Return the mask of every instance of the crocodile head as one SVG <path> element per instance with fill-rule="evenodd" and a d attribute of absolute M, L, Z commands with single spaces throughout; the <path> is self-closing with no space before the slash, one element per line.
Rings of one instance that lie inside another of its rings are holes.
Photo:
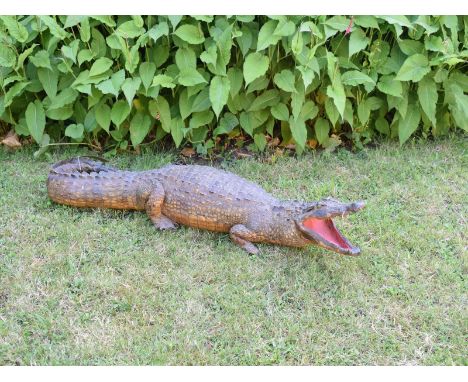
<path fill-rule="evenodd" d="M 342 217 L 360 210 L 366 205 L 363 201 L 359 201 L 347 204 L 343 203 L 331 198 L 326 198 L 317 202 L 311 203 L 304 207 L 299 215 L 295 217 L 294 221 L 297 228 L 301 233 L 311 244 L 315 244 L 344 255 L 350 255 L 355 256 L 360 254 L 360 249 L 352 245 L 341 233 L 336 227 L 333 218 L 338 217 Z"/>

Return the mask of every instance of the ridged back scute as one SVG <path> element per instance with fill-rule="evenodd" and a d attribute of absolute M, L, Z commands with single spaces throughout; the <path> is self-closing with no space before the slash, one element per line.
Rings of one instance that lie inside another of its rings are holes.
<path fill-rule="evenodd" d="M 51 166 L 50 172 L 65 175 L 70 174 L 86 174 L 108 172 L 114 172 L 119 170 L 113 167 L 106 165 L 102 162 L 93 160 L 88 157 L 77 157 L 69 159 L 58 162 Z"/>

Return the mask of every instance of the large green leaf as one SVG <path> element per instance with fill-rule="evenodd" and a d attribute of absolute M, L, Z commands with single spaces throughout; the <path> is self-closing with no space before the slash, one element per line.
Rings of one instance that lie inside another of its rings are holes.
<path fill-rule="evenodd" d="M 243 76 L 242 71 L 238 68 L 229 68 L 228 72 L 227 70 L 227 75 L 229 79 L 230 83 L 230 94 L 232 97 L 239 93 L 242 87 L 243 81 Z"/>
<path fill-rule="evenodd" d="M 69 32 L 68 34 L 56 21 L 53 17 L 49 16 L 38 16 L 38 17 L 48 28 L 51 34 L 58 38 L 59 40 L 63 40 L 69 36 Z"/>
<path fill-rule="evenodd" d="M 279 88 L 287 92 L 296 92 L 295 83 L 295 77 L 291 70 L 285 69 L 275 75 L 274 78 L 274 82 L 278 87 Z"/>
<path fill-rule="evenodd" d="M 332 98 L 334 102 L 337 109 L 342 117 L 344 116 L 345 107 L 346 99 L 346 94 L 342 83 L 340 71 L 337 64 L 337 60 L 333 53 L 327 51 L 327 70 L 328 74 L 331 84 L 327 88 L 327 95 Z"/>
<path fill-rule="evenodd" d="M 194 25 L 188 24 L 183 24 L 173 33 L 177 36 L 184 41 L 188 42 L 190 44 L 200 44 L 204 42 L 205 38 L 203 32 L 201 28 Z"/>
<path fill-rule="evenodd" d="M 421 54 L 414 54 L 406 59 L 402 66 L 397 74 L 396 79 L 400 81 L 408 81 L 417 82 L 421 80 L 430 70 L 429 64 L 428 60 L 426 56 Z"/>
<path fill-rule="evenodd" d="M 37 73 L 39 79 L 45 91 L 50 98 L 54 98 L 57 93 L 58 75 L 57 71 L 45 68 L 38 68 Z"/>
<path fill-rule="evenodd" d="M 289 118 L 289 123 L 292 135 L 297 145 L 303 150 L 305 147 L 305 145 L 307 137 L 307 129 L 305 124 L 303 120 L 299 119 L 295 119 L 291 116 L 290 120 Z"/>
<path fill-rule="evenodd" d="M 148 34 L 153 40 L 155 43 L 161 37 L 169 34 L 169 28 L 167 22 L 163 21 L 152 27 L 148 32 Z"/>
<path fill-rule="evenodd" d="M 408 139 L 416 130 L 419 124 L 421 117 L 418 105 L 412 104 L 408 106 L 408 110 L 404 118 L 400 118 L 398 128 L 398 133 L 399 137 L 400 145 L 404 144 Z"/>
<path fill-rule="evenodd" d="M 80 124 L 69 124 L 65 130 L 65 135 L 73 139 L 78 140 L 82 138 L 83 138 L 84 129 L 84 125 L 80 123 Z"/>
<path fill-rule="evenodd" d="M 258 133 L 254 135 L 254 142 L 255 144 L 259 150 L 259 151 L 263 151 L 265 148 L 267 143 L 265 135 L 262 133 Z"/>
<path fill-rule="evenodd" d="M 253 135 L 253 131 L 255 127 L 253 122 L 253 118 L 251 113 L 246 112 L 242 112 L 240 115 L 239 121 L 241 126 L 243 130 L 251 136 Z"/>
<path fill-rule="evenodd" d="M 390 16 L 377 16 L 380 18 L 388 22 L 388 23 L 406 27 L 410 29 L 414 29 L 412 24 L 406 16 L 400 15 L 392 15 Z"/>
<path fill-rule="evenodd" d="M 301 74 L 305 90 L 311 84 L 315 76 L 316 72 L 312 67 L 305 67 L 301 65 L 296 67 L 300 72 Z M 316 63 L 316 59 L 314 57 L 315 61 Z M 319 69 L 318 72 L 320 72 Z"/>
<path fill-rule="evenodd" d="M 359 15 L 361 16 L 355 16 L 354 19 L 354 23 L 364 28 L 374 28 L 379 29 L 379 27 L 377 19 L 375 16 L 363 15 Z"/>
<path fill-rule="evenodd" d="M 70 104 L 74 102 L 78 96 L 78 92 L 75 90 L 71 88 L 65 88 L 64 90 L 60 92 L 57 96 L 53 98 L 51 103 L 48 109 L 57 109 Z"/>
<path fill-rule="evenodd" d="M 254 82 L 250 83 L 245 94 L 248 95 L 251 93 L 258 91 L 265 90 L 268 86 L 270 82 L 270 79 L 266 76 L 262 76 L 252 81 Z"/>
<path fill-rule="evenodd" d="M 208 64 L 216 65 L 218 56 L 217 53 L 217 49 L 216 45 L 212 45 L 205 51 L 200 55 L 200 60 L 205 63 Z"/>
<path fill-rule="evenodd" d="M 401 97 L 402 95 L 402 89 L 403 91 L 402 85 L 400 81 L 395 80 L 394 76 L 387 75 L 389 76 L 382 76 L 377 84 L 377 88 L 384 93 L 396 97 Z"/>
<path fill-rule="evenodd" d="M 383 134 L 385 135 L 389 135 L 390 134 L 390 130 L 388 121 L 384 118 L 383 117 L 379 117 L 375 122 L 375 126 L 377 130 L 378 131 Z"/>
<path fill-rule="evenodd" d="M 194 113 L 193 114 L 190 120 L 189 127 L 191 129 L 195 129 L 202 126 L 209 124 L 212 120 L 214 115 L 212 114 L 214 113 L 209 110 L 207 110 L 202 112 Z"/>
<path fill-rule="evenodd" d="M 252 45 L 253 41 L 253 35 L 251 29 L 247 26 L 243 25 L 241 29 L 242 34 L 240 36 L 236 36 L 236 40 L 239 47 L 242 53 L 243 57 L 245 57 Z"/>
<path fill-rule="evenodd" d="M 175 56 L 175 60 L 176 64 L 180 71 L 182 71 L 188 69 L 196 69 L 196 55 L 194 51 L 190 48 L 186 47 L 182 48 L 179 48 L 176 53 Z"/>
<path fill-rule="evenodd" d="M 195 98 L 193 101 L 191 111 L 194 112 L 200 112 L 209 109 L 211 105 L 211 102 L 209 98 L 209 90 L 208 88 L 204 88 Z"/>
<path fill-rule="evenodd" d="M 278 24 L 277 20 L 270 20 L 263 24 L 260 30 L 258 35 L 257 48 L 257 52 L 265 49 L 271 45 L 275 44 L 281 39 L 281 35 L 275 35 L 274 32 Z"/>
<path fill-rule="evenodd" d="M 156 65 L 152 62 L 144 62 L 140 64 L 139 71 L 140 77 L 143 84 L 146 90 L 151 86 L 156 70 Z"/>
<path fill-rule="evenodd" d="M 296 93 L 292 93 L 291 98 L 291 105 L 292 115 L 295 120 L 298 119 L 303 106 L 305 101 L 305 95 L 303 91 L 297 91 Z"/>
<path fill-rule="evenodd" d="M 76 59 L 79 48 L 79 40 L 75 40 L 68 45 L 69 46 L 64 45 L 62 46 L 61 51 L 63 56 L 69 59 L 74 63 L 76 64 Z"/>
<path fill-rule="evenodd" d="M 342 32 L 346 30 L 350 24 L 350 21 L 347 17 L 343 16 L 333 16 L 325 21 L 325 25 L 330 27 L 331 28 Z"/>
<path fill-rule="evenodd" d="M 361 51 L 368 46 L 370 40 L 362 30 L 361 28 L 356 28 L 351 34 L 349 39 L 349 43 L 348 56 L 350 57 L 356 53 L 357 53 Z"/>
<path fill-rule="evenodd" d="M 270 90 L 268 90 L 263 93 L 256 98 L 248 110 L 251 111 L 258 111 L 277 104 L 280 100 L 280 96 L 278 91 L 274 89 Z"/>
<path fill-rule="evenodd" d="M 294 22 L 290 20 L 280 20 L 276 28 L 273 33 L 277 36 L 281 36 L 283 37 L 287 36 L 291 36 L 296 30 Z"/>
<path fill-rule="evenodd" d="M 105 104 L 102 104 L 95 108 L 95 117 L 97 122 L 105 131 L 109 133 L 109 129 L 111 120 L 111 110 L 109 106 Z"/>
<path fill-rule="evenodd" d="M 176 85 L 173 78 L 169 76 L 161 74 L 159 74 L 153 77 L 152 86 L 159 86 L 169 88 L 174 88 Z"/>
<path fill-rule="evenodd" d="M 215 76 L 211 81 L 209 91 L 209 97 L 211 102 L 212 108 L 215 113 L 217 118 L 219 118 L 220 113 L 222 109 L 227 102 L 229 94 L 230 88 L 230 83 L 229 78 L 225 77 Z"/>
<path fill-rule="evenodd" d="M 448 104 L 451 116 L 456 126 L 457 126 L 465 131 L 468 131 L 468 95 L 464 94 L 463 89 L 458 84 L 453 81 L 451 77 L 451 81 L 447 81 L 444 85 L 446 92 L 446 100 L 445 100 Z"/>
<path fill-rule="evenodd" d="M 269 66 L 269 61 L 268 57 L 260 53 L 256 52 L 248 55 L 244 61 L 243 70 L 244 77 L 246 85 L 247 85 L 257 78 L 265 74 Z"/>
<path fill-rule="evenodd" d="M 21 24 L 18 20 L 18 17 L 8 16 L 0 16 L 0 18 L 3 22 L 8 30 L 9 34 L 14 38 L 20 42 L 22 43 L 26 42 L 26 41 L 28 37 L 28 32 L 25 26 Z"/>
<path fill-rule="evenodd" d="M 302 34 L 299 30 L 294 36 L 291 43 L 291 49 L 294 54 L 294 55 L 298 56 L 302 53 L 304 46 L 304 44 Z"/>
<path fill-rule="evenodd" d="M 375 85 L 375 81 L 363 72 L 356 70 L 351 70 L 342 74 L 341 79 L 342 83 L 345 85 L 356 86 L 362 84 L 370 84 Z"/>
<path fill-rule="evenodd" d="M 326 119 L 322 118 L 318 118 L 316 122 L 315 123 L 315 131 L 318 143 L 322 145 L 328 140 L 330 128 L 329 122 Z"/>
<path fill-rule="evenodd" d="M 417 93 L 422 109 L 431 122 L 433 126 L 436 126 L 436 108 L 438 97 L 437 87 L 433 79 L 427 76 L 418 83 L 418 89 Z"/>
<path fill-rule="evenodd" d="M 281 121 L 288 121 L 289 119 L 289 111 L 287 107 L 284 103 L 277 103 L 271 107 L 271 112 L 274 118 Z"/>
<path fill-rule="evenodd" d="M 122 123 L 126 118 L 127 118 L 130 113 L 130 107 L 126 101 L 122 100 L 118 100 L 113 106 L 111 112 L 111 120 L 118 128 Z"/>
<path fill-rule="evenodd" d="M 125 80 L 125 71 L 126 70 L 122 69 L 112 75 L 111 78 L 104 81 L 96 85 L 96 89 L 97 88 L 104 94 L 113 94 L 116 98 L 119 95 L 121 87 Z"/>
<path fill-rule="evenodd" d="M 178 80 L 179 83 L 184 86 L 194 86 L 198 84 L 207 82 L 205 78 L 194 68 L 187 68 L 183 70 L 182 70 L 179 75 Z"/>
<path fill-rule="evenodd" d="M 91 61 L 94 57 L 94 53 L 90 50 L 88 49 L 84 49 L 80 51 L 79 51 L 77 55 L 77 60 L 79 65 L 81 66 L 83 62 L 87 62 Z"/>
<path fill-rule="evenodd" d="M 299 115 L 299 118 L 305 121 L 310 120 L 315 118 L 319 112 L 319 109 L 313 101 L 309 100 L 304 103 L 301 109 L 301 111 Z"/>
<path fill-rule="evenodd" d="M 137 112 L 130 122 L 130 138 L 133 146 L 139 145 L 144 139 L 148 133 L 151 127 L 152 122 L 150 117 L 147 113 Z"/>
<path fill-rule="evenodd" d="M 236 116 L 231 113 L 227 112 L 223 116 L 220 120 L 218 127 L 215 128 L 213 132 L 213 136 L 216 136 L 221 134 L 225 134 L 231 132 L 235 127 L 239 125 L 239 122 Z"/>
<path fill-rule="evenodd" d="M 6 67 L 6 68 L 10 67 L 14 67 L 16 62 L 16 56 L 14 50 L 6 44 L 0 43 L 0 67 Z"/>
<path fill-rule="evenodd" d="M 127 78 L 122 85 L 122 89 L 127 100 L 129 105 L 131 105 L 134 97 L 141 83 L 141 79 L 139 77 L 135 78 Z"/>
<path fill-rule="evenodd" d="M 340 115 L 332 99 L 328 98 L 325 103 L 325 108 L 326 114 L 328 117 L 332 125 L 334 126 L 338 120 Z"/>
<path fill-rule="evenodd" d="M 41 102 L 38 99 L 33 102 L 29 103 L 25 113 L 25 116 L 28 129 L 31 135 L 38 144 L 42 143 L 41 142 L 45 127 L 45 116 L 44 109 Z"/>
<path fill-rule="evenodd" d="M 410 39 L 400 39 L 398 43 L 399 47 L 404 54 L 408 56 L 410 56 L 418 53 L 421 54 L 424 52 L 424 46 L 422 42 Z"/>
<path fill-rule="evenodd" d="M 138 26 L 133 19 L 120 24 L 115 33 L 119 36 L 126 39 L 131 38 L 135 38 L 141 36 L 145 31 L 145 30 L 142 26 Z"/>
<path fill-rule="evenodd" d="M 46 113 L 47 118 L 53 120 L 64 121 L 68 119 L 72 116 L 74 111 L 73 107 L 74 106 L 70 104 L 62 107 L 47 110 Z"/>
<path fill-rule="evenodd" d="M 29 82 L 16 82 L 5 94 L 3 100 L 3 106 L 6 107 L 10 106 L 14 99 L 23 93 L 25 87 L 29 85 Z"/>
<path fill-rule="evenodd" d="M 171 123 L 171 134 L 173 139 L 176 146 L 177 147 L 179 147 L 184 137 L 184 124 L 181 118 L 175 118 Z"/>
<path fill-rule="evenodd" d="M 370 107 L 369 102 L 368 104 L 367 100 L 362 100 L 362 101 L 358 103 L 357 115 L 362 125 L 366 125 L 369 119 L 371 110 Z"/>
<path fill-rule="evenodd" d="M 97 20 L 101 22 L 109 27 L 113 28 L 117 25 L 112 17 L 113 16 L 97 16 L 93 15 L 92 18 Z"/>
<path fill-rule="evenodd" d="M 168 133 L 171 131 L 171 126 L 172 122 L 170 109 L 169 104 L 166 99 L 162 96 L 158 96 L 158 98 L 150 101 L 148 107 L 151 114 L 153 118 L 159 119 L 161 121 L 161 125 L 164 131 Z"/>
<path fill-rule="evenodd" d="M 183 16 L 179 15 L 169 15 L 168 18 L 171 23 L 173 29 L 175 29 L 181 20 L 182 20 Z"/>
<path fill-rule="evenodd" d="M 340 82 L 339 84 L 338 81 L 335 86 L 329 85 L 327 88 L 327 95 L 332 98 L 335 105 L 338 111 L 343 118 L 344 115 L 346 99 L 346 95 L 343 87 Z"/>
<path fill-rule="evenodd" d="M 95 61 L 91 67 L 89 74 L 90 77 L 94 77 L 106 72 L 107 70 L 111 68 L 114 63 L 112 60 L 106 57 L 102 57 Z"/>
<path fill-rule="evenodd" d="M 35 55 L 30 57 L 29 59 L 35 66 L 39 68 L 39 67 L 52 69 L 50 61 L 50 57 L 48 52 L 46 50 L 42 50 L 38 52 Z"/>
<path fill-rule="evenodd" d="M 84 17 L 80 23 L 80 33 L 81 41 L 85 42 L 83 43 L 87 43 L 90 41 L 91 37 L 91 32 L 89 22 L 89 17 Z"/>

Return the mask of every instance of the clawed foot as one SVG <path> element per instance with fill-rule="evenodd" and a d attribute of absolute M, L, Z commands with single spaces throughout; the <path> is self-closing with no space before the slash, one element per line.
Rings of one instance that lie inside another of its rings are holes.
<path fill-rule="evenodd" d="M 256 255 L 259 253 L 259 249 L 253 244 L 249 242 L 247 242 L 243 245 L 241 245 L 241 248 L 248 252 L 249 254 Z"/>
<path fill-rule="evenodd" d="M 155 227 L 159 230 L 173 230 L 177 228 L 178 227 L 177 223 L 174 222 L 168 218 L 164 216 L 160 216 L 159 218 L 151 219 Z"/>
<path fill-rule="evenodd" d="M 249 253 L 255 255 L 259 253 L 259 249 L 249 240 L 255 240 L 256 236 L 254 232 L 250 230 L 243 225 L 239 224 L 234 226 L 230 230 L 230 236 L 232 241 L 240 247 Z"/>

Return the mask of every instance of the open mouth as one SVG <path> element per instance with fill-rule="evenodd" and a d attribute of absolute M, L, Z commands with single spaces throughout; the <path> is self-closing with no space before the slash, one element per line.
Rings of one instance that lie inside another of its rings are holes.
<path fill-rule="evenodd" d="M 364 207 L 364 202 L 358 202 L 347 204 L 333 201 L 333 205 L 329 206 L 324 206 L 305 213 L 296 221 L 297 226 L 308 239 L 312 240 L 317 244 L 323 247 L 341 254 L 355 256 L 360 254 L 360 249 L 352 245 L 337 228 L 332 218 L 336 216 L 344 216 L 352 212 L 356 212 Z"/>

